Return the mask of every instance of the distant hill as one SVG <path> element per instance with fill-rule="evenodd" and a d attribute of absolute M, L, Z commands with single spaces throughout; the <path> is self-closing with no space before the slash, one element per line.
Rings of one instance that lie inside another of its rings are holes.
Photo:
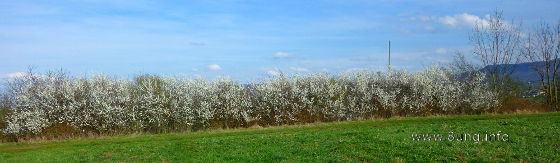
<path fill-rule="evenodd" d="M 515 68 L 513 74 L 512 72 L 512 77 L 521 81 L 525 83 L 529 82 L 536 83 L 540 82 L 540 79 L 538 74 L 532 67 L 532 66 L 540 64 L 544 64 L 544 62 L 524 62 L 526 63 L 521 63 L 513 65 L 509 65 L 512 66 Z M 490 67 L 488 66 L 484 68 L 482 69 L 490 69 Z M 499 65 L 502 66 L 504 65 Z"/>
<path fill-rule="evenodd" d="M 540 79 L 538 74 L 532 67 L 539 64 L 543 64 L 545 62 L 527 62 L 525 63 L 520 63 L 515 65 L 515 68 L 513 74 L 512 72 L 512 77 L 516 78 L 526 83 L 529 82 L 540 82 Z"/>

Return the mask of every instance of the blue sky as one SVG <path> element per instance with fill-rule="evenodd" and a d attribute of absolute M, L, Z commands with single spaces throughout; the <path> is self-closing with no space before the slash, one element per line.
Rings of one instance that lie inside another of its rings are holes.
<path fill-rule="evenodd" d="M 484 21 L 486 15 L 496 9 L 503 10 L 505 18 L 530 26 L 542 21 L 555 22 L 560 20 L 560 1 L 552 0 L 503 0 L 499 1 L 479 0 L 452 1 L 434 0 L 403 1 L 399 0 L 336 0 L 314 1 L 310 0 L 242 1 L 232 0 L 196 1 L 89 0 L 29 1 L 0 1 L 0 79 L 6 79 L 16 76 L 32 65 L 39 71 L 63 69 L 76 75 L 105 74 L 124 77 L 144 73 L 212 78 L 223 76 L 243 80 L 256 80 L 276 75 L 280 72 L 287 73 L 301 73 L 324 72 L 337 73 L 360 70 L 384 71 L 387 65 L 387 41 L 392 40 L 393 66 L 400 70 L 416 71 L 434 64 L 445 64 L 452 60 L 453 52 L 459 50 L 470 56 L 471 47 L 468 40 L 468 33 L 475 21 Z"/>

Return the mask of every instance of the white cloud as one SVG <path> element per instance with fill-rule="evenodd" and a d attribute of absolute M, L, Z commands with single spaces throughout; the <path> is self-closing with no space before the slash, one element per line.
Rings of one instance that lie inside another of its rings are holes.
<path fill-rule="evenodd" d="M 27 73 L 25 72 L 13 72 L 15 73 L 10 73 L 5 75 L 10 78 L 14 78 L 21 77 L 27 75 Z"/>
<path fill-rule="evenodd" d="M 421 21 L 426 22 L 431 21 L 435 19 L 435 17 L 425 16 L 420 16 L 417 18 Z"/>
<path fill-rule="evenodd" d="M 448 50 L 445 48 L 437 48 L 435 51 L 436 54 L 444 54 L 448 53 Z"/>
<path fill-rule="evenodd" d="M 267 70 L 267 74 L 274 76 L 279 76 L 281 73 L 278 71 L 273 70 L 269 70 L 268 72 Z"/>
<path fill-rule="evenodd" d="M 212 65 L 208 65 L 208 68 L 211 70 L 218 71 L 216 70 L 221 70 L 222 69 L 220 65 L 216 64 L 210 64 Z"/>
<path fill-rule="evenodd" d="M 432 26 L 428 25 L 429 26 L 424 26 L 423 29 L 427 31 L 433 32 L 437 30 Z"/>
<path fill-rule="evenodd" d="M 459 14 L 439 17 L 433 16 L 417 16 L 409 18 L 408 20 L 414 21 L 429 22 L 435 22 L 440 24 L 444 26 L 455 28 L 472 28 L 476 26 L 477 24 L 481 24 L 484 26 L 488 25 L 491 18 L 489 14 L 484 17 L 480 17 L 475 15 L 473 15 L 466 13 L 462 13 L 464 14 Z M 424 26 L 423 29 L 429 31 L 434 31 L 436 27 L 430 26 Z"/>
<path fill-rule="evenodd" d="M 465 13 L 461 14 L 457 14 L 457 15 L 441 17 L 437 19 L 438 22 L 444 25 L 452 27 L 459 27 L 470 28 L 474 27 L 477 23 L 480 23 L 485 26 L 485 25 L 489 24 L 489 16 L 486 16 L 486 18 L 481 18 L 477 16 Z"/>
<path fill-rule="evenodd" d="M 274 55 L 275 58 L 286 58 L 293 57 L 294 55 L 290 53 L 282 52 L 276 52 Z"/>
<path fill-rule="evenodd" d="M 309 72 L 309 70 L 305 68 L 299 67 L 290 67 L 291 70 L 299 72 Z"/>

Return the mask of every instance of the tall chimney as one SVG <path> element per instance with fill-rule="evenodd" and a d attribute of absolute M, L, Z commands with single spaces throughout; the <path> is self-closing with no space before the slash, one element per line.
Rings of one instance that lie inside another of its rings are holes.
<path fill-rule="evenodd" d="M 391 42 L 389 39 L 389 47 L 388 62 L 388 69 L 390 70 L 391 69 L 390 65 L 391 67 Z"/>

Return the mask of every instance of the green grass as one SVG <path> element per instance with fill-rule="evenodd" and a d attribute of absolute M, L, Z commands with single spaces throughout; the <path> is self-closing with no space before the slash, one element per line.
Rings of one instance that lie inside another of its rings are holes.
<path fill-rule="evenodd" d="M 371 120 L 322 124 L 303 126 L 289 126 L 260 129 L 245 129 L 166 134 L 153 134 L 133 136 L 121 136 L 96 139 L 92 138 L 41 142 L 0 144 L 0 162 L 61 162 L 108 161 L 127 162 L 131 161 L 150 162 L 220 162 L 224 161 L 243 162 L 309 162 L 386 161 L 499 161 L 559 162 L 560 158 L 560 113 L 529 114 L 489 115 L 392 119 L 386 120 Z M 442 138 L 446 139 L 448 132 L 479 134 L 502 132 L 509 135 L 509 141 L 491 141 L 476 143 L 472 141 L 412 141 L 411 134 L 418 133 L 446 134 Z"/>

